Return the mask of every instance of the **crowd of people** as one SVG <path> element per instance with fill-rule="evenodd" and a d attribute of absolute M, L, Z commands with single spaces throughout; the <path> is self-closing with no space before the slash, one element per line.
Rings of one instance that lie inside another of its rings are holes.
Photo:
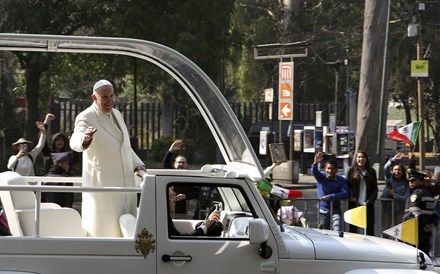
<path fill-rule="evenodd" d="M 21 138 L 12 144 L 13 153 L 7 164 L 7 168 L 24 176 L 35 176 L 35 161 L 41 153 L 45 161 L 45 176 L 69 177 L 72 166 L 81 162 L 80 157 L 82 153 L 82 175 L 85 186 L 96 186 L 125 187 L 135 186 L 135 173 L 146 169 L 144 163 L 131 148 L 129 134 L 121 113 L 114 108 L 115 98 L 113 86 L 108 80 L 100 80 L 92 87 L 93 104 L 76 117 L 74 132 L 69 137 L 62 133 L 53 134 L 50 145 L 47 141 L 47 127 L 56 117 L 48 112 L 43 122 L 35 121 L 39 134 L 38 142 L 34 147 L 32 142 Z M 429 171 L 416 171 L 414 156 L 409 157 L 408 169 L 400 162 L 405 154 L 399 152 L 384 164 L 385 187 L 380 195 L 382 206 L 381 221 L 382 231 L 402 222 L 416 217 L 419 222 L 419 248 L 429 254 L 431 247 L 431 235 L 438 222 L 435 197 L 440 194 L 440 173 L 435 174 L 436 184 L 432 184 L 432 176 Z M 338 166 L 336 160 L 328 159 L 322 172 L 319 166 L 324 157 L 322 152 L 316 152 L 311 170 L 317 182 L 317 195 L 319 200 L 320 228 L 342 231 L 341 214 L 341 200 L 348 200 L 348 210 L 366 205 L 366 223 L 365 234 L 374 236 L 375 220 L 374 206 L 378 196 L 378 178 L 365 151 L 358 150 L 353 157 L 353 163 L 344 176 L 337 174 Z M 136 195 L 116 192 L 107 193 L 89 192 L 82 194 L 82 206 L 89 208 L 82 212 L 83 226 L 90 236 L 112 237 L 121 235 L 118 220 L 119 216 L 125 213 L 136 215 Z M 169 188 L 173 213 L 178 201 L 186 200 L 186 214 L 189 219 L 198 219 L 201 208 L 199 196 L 204 195 L 203 190 L 195 186 L 187 189 Z M 183 140 L 175 140 L 163 157 L 163 168 L 188 169 L 188 164 L 186 156 L 176 153 L 183 148 Z M 73 193 L 45 192 L 42 196 L 43 202 L 53 202 L 65 207 L 73 207 Z M 218 221 L 218 212 L 214 211 L 194 233 L 205 234 L 210 225 Z M 350 224 L 349 232 L 359 233 L 359 227 Z M 57 183 L 56 185 L 69 186 L 69 183 Z"/>
<path fill-rule="evenodd" d="M 436 210 L 436 201 L 440 192 L 440 173 L 436 173 L 434 180 L 429 170 L 417 171 L 414 154 L 409 155 L 407 168 L 402 164 L 403 153 L 399 152 L 390 159 L 384 165 L 385 186 L 380 196 L 382 208 L 381 217 L 381 229 L 384 231 L 405 221 L 417 218 L 418 222 L 418 248 L 430 255 L 433 240 L 432 234 L 439 220 Z M 362 233 L 375 236 L 375 210 L 374 205 L 378 195 L 378 180 L 376 172 L 371 166 L 368 155 L 360 150 L 355 153 L 352 166 L 348 170 L 344 177 L 336 174 L 338 164 L 330 158 L 324 165 L 324 171 L 320 171 L 318 165 L 322 161 L 324 153 L 316 152 L 312 166 L 312 173 L 317 182 L 317 195 L 319 200 L 320 228 L 337 230 L 341 231 L 340 219 L 341 215 L 341 200 L 348 200 L 348 210 L 362 206 L 366 206 L 366 230 L 361 232 L 359 227 L 349 224 L 349 232 Z M 440 252 L 436 252 L 435 256 L 439 256 Z M 389 238 L 388 234 L 381 237 Z"/>

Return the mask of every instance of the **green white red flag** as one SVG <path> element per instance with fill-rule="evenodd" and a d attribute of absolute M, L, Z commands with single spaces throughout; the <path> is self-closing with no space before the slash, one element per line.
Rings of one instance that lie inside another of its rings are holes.
<path fill-rule="evenodd" d="M 275 196 L 286 199 L 293 199 L 302 197 L 302 192 L 298 190 L 289 189 L 273 185 L 269 182 L 264 179 L 263 179 L 258 182 L 258 188 L 263 191 L 267 192 Z"/>
<path fill-rule="evenodd" d="M 395 140 L 404 142 L 410 145 L 410 146 L 414 146 L 417 142 L 421 122 L 417 121 L 404 126 L 397 129 L 387 134 L 387 138 Z"/>

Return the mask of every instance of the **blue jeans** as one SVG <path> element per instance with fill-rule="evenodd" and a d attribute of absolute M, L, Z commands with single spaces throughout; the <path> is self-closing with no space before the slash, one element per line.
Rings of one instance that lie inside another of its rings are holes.
<path fill-rule="evenodd" d="M 341 216 L 341 210 L 339 209 L 333 209 L 332 220 L 332 229 L 336 231 L 341 231 L 341 220 L 340 222 Z M 326 212 L 328 213 L 319 213 L 320 215 L 320 223 L 319 228 L 322 229 L 330 229 L 330 212 Z"/>

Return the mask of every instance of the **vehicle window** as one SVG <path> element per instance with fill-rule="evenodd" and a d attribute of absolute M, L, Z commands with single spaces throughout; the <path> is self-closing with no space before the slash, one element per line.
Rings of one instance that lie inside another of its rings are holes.
<path fill-rule="evenodd" d="M 236 187 L 230 187 L 210 185 L 173 183 L 168 186 L 168 229 L 170 238 L 179 237 L 195 237 L 206 238 L 215 237 L 244 238 L 248 237 L 248 232 L 249 220 L 253 218 L 252 210 L 249 204 L 246 200 L 243 190 Z"/>

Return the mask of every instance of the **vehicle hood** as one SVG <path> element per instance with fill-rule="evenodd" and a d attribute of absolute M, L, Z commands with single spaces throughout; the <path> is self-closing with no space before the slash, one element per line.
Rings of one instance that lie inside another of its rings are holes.
<path fill-rule="evenodd" d="M 289 250 L 290 256 L 302 256 L 306 258 L 310 258 L 311 253 L 314 252 L 314 258 L 322 260 L 365 261 L 389 262 L 398 263 L 413 264 L 417 263 L 417 250 L 413 247 L 407 244 L 382 238 L 344 232 L 341 238 L 336 231 L 284 226 L 285 228 L 284 237 L 286 245 Z M 307 252 L 298 253 L 298 243 L 303 247 L 308 246 L 313 248 Z M 426 265 L 433 265 L 428 256 L 425 255 Z M 306 238 L 310 241 L 308 243 L 304 242 Z"/>

